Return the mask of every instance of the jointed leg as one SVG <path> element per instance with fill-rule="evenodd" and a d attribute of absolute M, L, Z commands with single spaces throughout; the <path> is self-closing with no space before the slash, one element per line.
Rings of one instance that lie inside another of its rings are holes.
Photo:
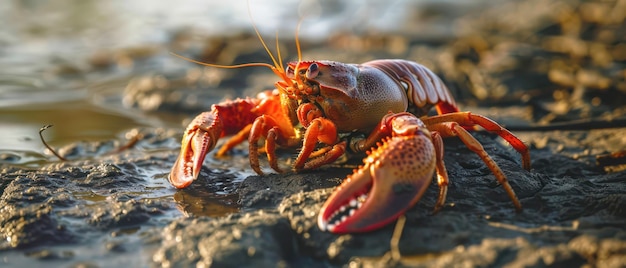
<path fill-rule="evenodd" d="M 247 139 L 249 137 L 252 126 L 252 124 L 247 125 L 247 126 L 232 137 L 223 144 L 216 154 L 217 157 L 223 156 L 229 151 L 237 145 L 241 143 Z"/>
<path fill-rule="evenodd" d="M 305 163 L 304 169 L 312 169 L 320 167 L 320 166 L 334 162 L 338 158 L 345 153 L 346 143 L 345 141 L 319 150 L 324 152 L 313 158 Z"/>
<path fill-rule="evenodd" d="M 460 139 L 467 147 L 478 155 L 492 172 L 498 181 L 503 187 L 509 197 L 512 201 L 517 211 L 521 211 L 522 207 L 514 191 L 508 182 L 504 173 L 490 156 L 485 151 L 481 144 L 466 130 L 462 126 L 455 122 L 447 122 L 445 123 L 436 123 L 427 127 L 432 131 L 437 131 L 443 136 L 458 136 Z"/>
<path fill-rule="evenodd" d="M 252 125 L 248 139 L 249 145 L 249 157 L 251 166 L 257 174 L 262 175 L 263 173 L 260 168 L 259 159 L 258 160 L 259 151 L 258 142 L 262 137 L 266 137 L 265 146 L 265 150 L 271 167 L 278 172 L 283 172 L 278 166 L 277 158 L 275 152 L 276 145 L 292 146 L 299 141 L 297 138 L 288 136 L 288 134 L 281 133 L 281 131 L 276 121 L 272 116 L 266 115 L 262 115 L 257 118 Z"/>
<path fill-rule="evenodd" d="M 278 160 L 275 153 L 276 147 L 276 142 L 278 139 L 278 137 L 280 129 L 278 127 L 274 127 L 268 131 L 266 138 L 265 149 L 268 159 L 271 168 L 280 173 L 283 173 L 282 169 L 279 168 L 278 164 Z"/>
<path fill-rule="evenodd" d="M 517 137 L 515 135 L 492 120 L 484 116 L 467 112 L 458 112 L 456 113 L 452 113 L 434 116 L 422 119 L 426 125 L 430 126 L 435 124 L 449 122 L 455 122 L 463 126 L 471 126 L 478 125 L 482 127 L 486 130 L 495 133 L 504 139 L 517 151 L 521 154 L 523 169 L 530 170 L 531 166 L 530 155 L 529 151 L 526 145 Z"/>
<path fill-rule="evenodd" d="M 444 206 L 447 193 L 448 183 L 449 183 L 447 171 L 443 159 L 443 152 L 444 154 L 443 142 L 441 136 L 437 131 L 431 132 L 431 137 L 435 150 L 436 161 L 437 181 L 439 188 L 439 196 L 436 204 L 433 210 L 433 214 L 441 210 Z"/>
<path fill-rule="evenodd" d="M 302 148 L 294 164 L 294 168 L 296 171 L 308 168 L 314 168 L 334 161 L 345 152 L 345 145 L 337 144 L 337 132 L 336 127 L 333 122 L 325 118 L 315 118 L 309 124 L 304 135 Z M 315 151 L 318 142 L 330 145 L 332 148 L 326 147 Z M 316 156 L 320 155 L 310 160 L 311 156 Z"/>

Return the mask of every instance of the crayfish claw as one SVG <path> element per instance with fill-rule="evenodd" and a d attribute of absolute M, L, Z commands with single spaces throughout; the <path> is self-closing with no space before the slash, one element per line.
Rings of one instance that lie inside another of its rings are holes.
<path fill-rule="evenodd" d="M 180 153 L 168 177 L 171 184 L 175 187 L 180 189 L 188 187 L 198 176 L 207 153 L 214 148 L 222 132 L 222 125 L 215 113 L 216 112 L 206 112 L 200 114 L 190 123 L 183 136 L 181 143 L 181 148 Z"/>
<path fill-rule="evenodd" d="M 318 225 L 321 230 L 339 233 L 365 232 L 377 229 L 395 220 L 415 204 L 421 197 L 432 180 L 435 169 L 435 154 L 430 137 L 418 133 L 414 136 L 398 136 L 387 139 L 364 160 L 365 165 L 346 179 L 324 204 L 318 218 Z"/>

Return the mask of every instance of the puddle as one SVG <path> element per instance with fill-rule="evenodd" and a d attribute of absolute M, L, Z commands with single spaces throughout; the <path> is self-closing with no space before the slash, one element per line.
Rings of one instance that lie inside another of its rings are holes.
<path fill-rule="evenodd" d="M 38 135 L 39 129 L 45 125 L 54 125 L 43 132 L 44 137 L 50 145 L 59 146 L 78 141 L 101 141 L 114 138 L 123 131 L 147 125 L 122 113 L 116 113 L 102 109 L 85 101 L 78 100 L 70 102 L 62 102 L 47 104 L 33 104 L 25 106 L 1 108 L 0 120 L 3 124 L 0 134 L 4 138 L 0 140 L 0 149 L 5 150 L 17 150 L 37 152 L 43 152 L 45 148 Z"/>

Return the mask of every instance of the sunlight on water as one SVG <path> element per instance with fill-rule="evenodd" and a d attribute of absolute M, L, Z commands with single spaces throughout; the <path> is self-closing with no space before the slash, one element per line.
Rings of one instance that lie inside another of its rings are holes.
<path fill-rule="evenodd" d="M 60 145 L 71 142 L 87 140 L 105 140 L 113 137 L 123 130 L 141 126 L 143 124 L 121 114 L 114 114 L 84 102 L 61 102 L 50 105 L 30 104 L 30 106 L 15 108 L 3 108 L 0 117 L 2 124 L 0 144 L 0 150 L 29 150 L 42 152 L 44 148 L 38 135 L 39 129 L 45 125 L 54 125 L 54 127 L 45 131 L 43 136 L 53 144 Z"/>

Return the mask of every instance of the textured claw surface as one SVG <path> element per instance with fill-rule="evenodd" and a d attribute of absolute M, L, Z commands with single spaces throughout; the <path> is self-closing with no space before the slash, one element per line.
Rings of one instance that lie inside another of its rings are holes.
<path fill-rule="evenodd" d="M 365 164 L 346 179 L 324 204 L 318 218 L 318 225 L 321 230 L 337 233 L 367 232 L 381 227 L 396 219 L 418 201 L 432 180 L 436 161 L 433 144 L 429 137 L 421 133 L 415 135 L 405 136 L 397 136 L 387 139 L 364 160 Z"/>
<path fill-rule="evenodd" d="M 179 188 L 184 188 L 190 185 L 198 176 L 207 152 L 214 148 L 216 143 L 222 132 L 222 125 L 215 113 L 209 112 L 205 112 L 197 116 L 190 124 L 186 130 L 181 143 L 181 151 L 169 175 L 169 180 L 174 187 Z"/>

